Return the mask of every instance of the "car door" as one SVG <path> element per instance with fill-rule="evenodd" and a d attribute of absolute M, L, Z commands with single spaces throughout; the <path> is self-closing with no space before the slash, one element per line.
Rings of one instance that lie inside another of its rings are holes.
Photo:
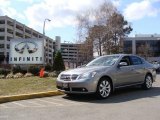
<path fill-rule="evenodd" d="M 115 74 L 116 82 L 116 87 L 121 86 L 127 85 L 133 83 L 134 81 L 135 73 L 133 72 L 134 66 L 132 66 L 131 61 L 129 56 L 125 56 L 119 61 L 122 62 L 127 62 L 128 65 L 127 66 L 123 66 L 119 67 L 117 65 L 117 70 Z"/>
<path fill-rule="evenodd" d="M 143 62 L 142 59 L 136 56 L 130 56 L 131 63 L 132 65 L 131 66 L 133 67 L 132 71 L 134 75 L 133 77 L 133 81 L 134 83 L 143 82 L 145 78 L 145 67 Z"/>

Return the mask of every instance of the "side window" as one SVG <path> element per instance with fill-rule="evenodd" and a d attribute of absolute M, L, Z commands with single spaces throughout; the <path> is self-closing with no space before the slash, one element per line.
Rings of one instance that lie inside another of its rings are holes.
<path fill-rule="evenodd" d="M 128 56 L 124 56 L 121 60 L 120 62 L 126 62 L 128 67 L 130 64 L 131 66 L 130 58 Z"/>
<path fill-rule="evenodd" d="M 142 64 L 142 60 L 138 57 L 134 56 L 131 56 L 131 60 L 133 65 L 137 65 Z"/>

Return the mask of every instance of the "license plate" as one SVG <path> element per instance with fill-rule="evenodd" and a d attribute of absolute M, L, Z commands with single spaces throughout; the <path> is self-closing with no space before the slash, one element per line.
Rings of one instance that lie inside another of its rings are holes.
<path fill-rule="evenodd" d="M 62 84 L 63 88 L 68 88 L 68 83 L 64 83 Z"/>

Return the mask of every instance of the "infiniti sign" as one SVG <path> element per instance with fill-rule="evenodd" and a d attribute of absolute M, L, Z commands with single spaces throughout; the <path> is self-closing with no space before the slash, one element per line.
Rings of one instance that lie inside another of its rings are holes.
<path fill-rule="evenodd" d="M 23 54 L 24 50 L 27 49 L 28 53 L 31 53 L 29 54 L 34 53 L 37 51 L 38 47 L 38 45 L 34 42 L 24 41 L 26 42 L 21 42 L 16 45 L 15 46 L 15 51 L 19 53 Z"/>
<path fill-rule="evenodd" d="M 10 42 L 10 48 L 9 63 L 12 64 L 44 64 L 44 39 L 39 39 L 39 38 L 37 39 L 12 39 Z"/>

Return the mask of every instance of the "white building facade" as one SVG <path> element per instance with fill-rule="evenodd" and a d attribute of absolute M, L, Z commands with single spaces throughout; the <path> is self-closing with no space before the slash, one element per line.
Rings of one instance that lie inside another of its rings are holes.
<path fill-rule="evenodd" d="M 54 53 L 57 51 L 61 51 L 63 60 L 64 60 L 65 66 L 69 68 L 73 68 L 80 64 L 80 60 L 79 62 L 78 45 L 80 44 L 68 43 L 61 43 L 61 39 L 60 36 L 56 36 L 54 41 L 53 39 L 43 35 L 43 34 L 13 19 L 7 16 L 0 16 L 0 64 L 8 64 L 9 59 L 10 43 L 11 39 L 22 39 L 33 38 L 31 39 L 41 38 L 45 39 L 44 55 L 45 59 L 45 64 L 49 64 L 52 65 L 54 61 Z"/>
<path fill-rule="evenodd" d="M 10 40 L 13 39 L 19 39 L 36 38 L 44 38 L 46 41 L 45 54 L 45 63 L 48 64 L 52 64 L 53 62 L 53 56 L 54 46 L 53 46 L 55 41 L 52 41 L 54 40 L 50 38 L 31 28 L 30 28 L 23 24 L 7 16 L 0 16 L 0 51 L 1 63 L 2 61 L 2 57 L 4 57 L 4 62 L 8 63 L 8 59 L 10 46 Z"/>
<path fill-rule="evenodd" d="M 144 53 L 145 50 L 148 55 L 148 58 L 147 56 L 148 61 L 153 62 L 151 61 L 156 61 L 160 62 L 160 34 L 139 34 L 135 35 L 135 37 L 127 37 L 125 38 L 123 44 L 124 42 L 124 53 L 135 54 L 141 54 L 138 52 Z"/>

